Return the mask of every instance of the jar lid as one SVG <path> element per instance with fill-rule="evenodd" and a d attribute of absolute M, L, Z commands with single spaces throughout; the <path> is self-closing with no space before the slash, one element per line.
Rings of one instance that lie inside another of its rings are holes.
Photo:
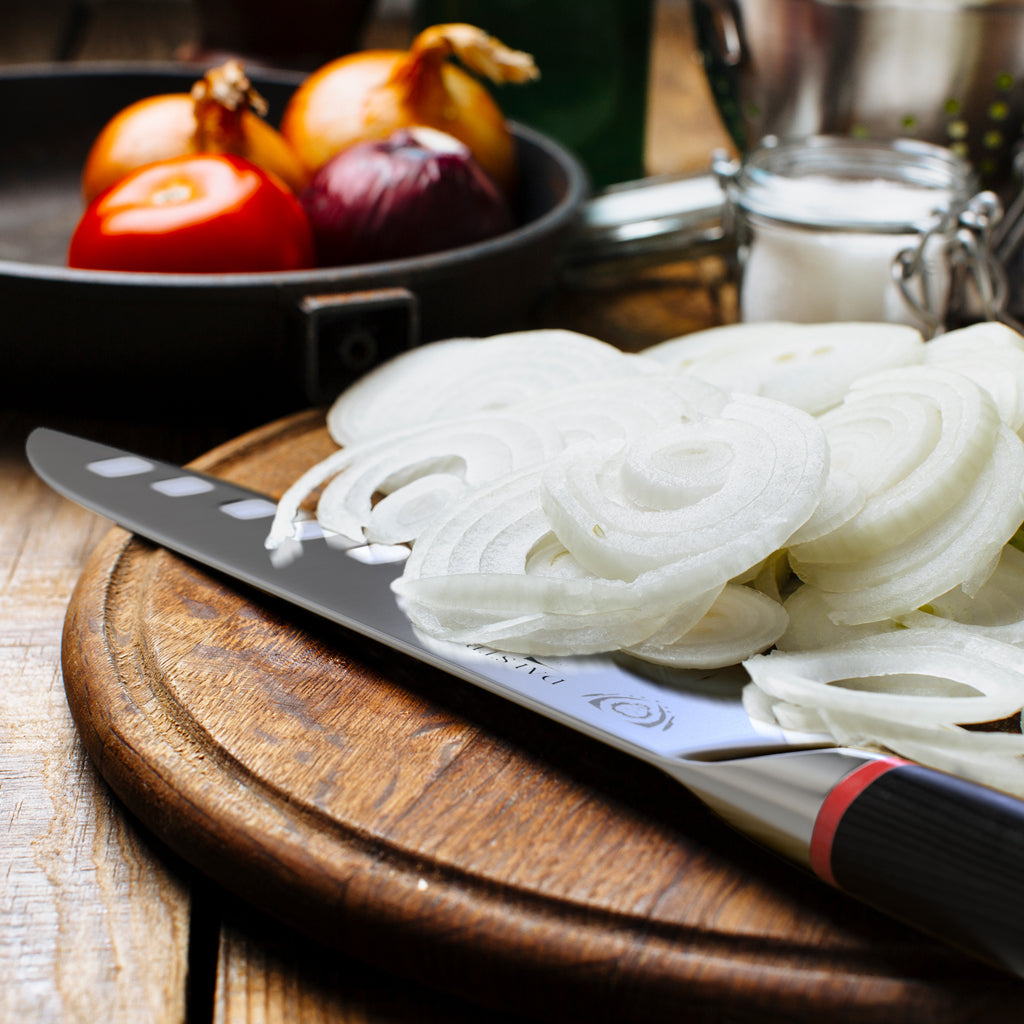
<path fill-rule="evenodd" d="M 913 140 L 877 141 L 835 136 L 814 136 L 784 141 L 770 136 L 745 156 L 739 165 L 715 165 L 723 186 L 732 203 L 750 214 L 800 227 L 880 233 L 906 233 L 926 230 L 944 217 L 957 216 L 978 188 L 971 167 L 965 160 L 944 147 Z"/>

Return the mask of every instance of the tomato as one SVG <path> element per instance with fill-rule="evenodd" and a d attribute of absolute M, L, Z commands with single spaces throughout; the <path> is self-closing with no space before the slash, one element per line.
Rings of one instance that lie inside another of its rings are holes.
<path fill-rule="evenodd" d="M 67 261 L 70 267 L 101 270 L 195 273 L 279 271 L 310 268 L 314 265 L 312 233 L 307 217 L 297 199 L 283 183 L 244 158 L 225 154 L 197 154 L 181 156 L 154 163 L 131 173 L 99 195 L 85 210 L 71 239 Z"/>

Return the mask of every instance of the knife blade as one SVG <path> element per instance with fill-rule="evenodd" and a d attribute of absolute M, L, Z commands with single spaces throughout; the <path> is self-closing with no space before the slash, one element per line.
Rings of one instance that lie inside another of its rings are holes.
<path fill-rule="evenodd" d="M 1013 974 L 1024 977 L 1024 801 L 978 784 L 893 757 L 832 744 L 827 737 L 788 734 L 750 719 L 741 695 L 748 680 L 743 669 L 678 674 L 670 683 L 646 676 L 611 656 L 538 658 L 515 655 L 478 644 L 450 644 L 422 636 L 412 628 L 392 593 L 391 583 L 401 572 L 400 550 L 348 543 L 323 531 L 313 519 L 305 524 L 301 547 L 283 558 L 267 550 L 264 542 L 276 505 L 271 497 L 189 469 L 48 428 L 36 428 L 27 440 L 26 452 L 36 474 L 60 494 L 144 538 L 262 592 L 295 605 L 644 760 L 679 781 L 733 827 L 830 884 L 900 920 Z"/>

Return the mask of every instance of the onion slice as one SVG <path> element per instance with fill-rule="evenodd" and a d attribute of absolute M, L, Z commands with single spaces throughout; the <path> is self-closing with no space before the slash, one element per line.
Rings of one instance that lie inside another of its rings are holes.
<path fill-rule="evenodd" d="M 390 544 L 412 541 L 430 521 L 467 490 L 520 468 L 545 462 L 562 449 L 559 433 L 542 419 L 531 421 L 510 414 L 491 413 L 402 430 L 339 450 L 303 474 L 281 497 L 265 546 L 274 549 L 294 537 L 299 507 L 315 491 L 326 483 L 317 503 L 317 518 L 324 529 L 353 539 Z M 412 490 L 378 504 L 375 495 L 392 495 L 411 486 Z"/>
<path fill-rule="evenodd" d="M 557 330 L 533 330 L 479 338 L 459 338 L 430 343 L 404 352 L 361 377 L 337 398 L 327 413 L 327 428 L 334 441 L 342 446 L 413 425 L 464 416 L 473 412 L 503 408 L 537 395 L 563 389 L 581 381 L 618 378 L 653 371 L 647 363 L 604 342 L 576 332 Z"/>
<path fill-rule="evenodd" d="M 509 407 L 529 419 L 544 418 L 559 431 L 566 446 L 585 440 L 629 440 L 652 432 L 666 425 L 719 415 L 730 397 L 717 388 L 696 379 L 672 378 L 642 375 L 608 377 L 559 387 Z"/>
<path fill-rule="evenodd" d="M 925 364 L 958 371 L 973 380 L 992 396 L 1003 422 L 1018 434 L 1024 427 L 1024 339 L 1010 327 L 998 322 L 986 322 L 976 324 L 941 335 L 929 342 L 925 349 Z"/>
<path fill-rule="evenodd" d="M 667 626 L 641 643 L 626 648 L 624 652 L 640 660 L 680 669 L 712 669 L 732 666 L 771 647 L 785 630 L 788 618 L 780 603 L 749 587 L 733 584 L 727 584 L 706 614 L 693 626 L 682 633 Z"/>
<path fill-rule="evenodd" d="M 615 650 L 646 638 L 671 620 L 682 630 L 699 621 L 719 592 L 697 593 L 685 577 L 668 572 L 655 573 L 631 583 L 601 578 L 583 568 L 554 537 L 538 502 L 539 472 L 532 470 L 513 474 L 491 486 L 478 488 L 444 516 L 435 520 L 416 542 L 401 577 L 392 586 L 412 624 L 436 639 L 489 644 L 512 652 L 532 654 L 586 654 Z"/>
<path fill-rule="evenodd" d="M 865 504 L 855 515 L 828 534 L 800 546 L 800 558 L 806 562 L 853 562 L 901 542 L 943 516 L 972 485 L 992 454 L 1001 422 L 989 395 L 963 375 L 935 368 L 916 367 L 872 375 L 856 383 L 842 405 L 819 418 L 828 439 L 834 466 L 855 476 L 866 494 Z"/>
<path fill-rule="evenodd" d="M 898 631 L 903 628 L 900 621 L 890 618 L 884 618 L 869 622 L 857 624 L 837 623 L 831 617 L 832 607 L 827 594 L 814 586 L 803 584 L 791 593 L 784 602 L 788 623 L 785 632 L 778 638 L 776 645 L 780 651 L 805 651 L 833 647 L 882 633 Z"/>
<path fill-rule="evenodd" d="M 788 538 L 787 547 L 809 543 L 834 532 L 851 519 L 864 506 L 866 495 L 862 485 L 855 475 L 831 463 L 821 499 L 810 518 Z"/>
<path fill-rule="evenodd" d="M 991 639 L 934 629 L 908 629 L 858 640 L 832 648 L 801 652 L 774 652 L 745 660 L 744 665 L 754 683 L 773 698 L 824 712 L 861 713 L 926 725 L 954 725 L 998 720 L 1019 712 L 1024 704 L 1024 668 L 1018 648 Z"/>
<path fill-rule="evenodd" d="M 573 446 L 543 472 L 541 500 L 556 535 L 580 563 L 597 575 L 628 580 L 665 564 L 684 561 L 695 591 L 719 587 L 769 556 L 812 514 L 822 494 L 828 470 L 828 454 L 823 434 L 813 418 L 783 403 L 737 394 L 718 416 L 672 425 L 623 445 L 615 442 Z"/>
<path fill-rule="evenodd" d="M 587 380 L 508 405 L 459 418 L 437 418 L 350 444 L 302 477 L 282 498 L 268 544 L 277 548 L 287 536 L 300 504 L 317 488 L 327 485 L 319 500 L 318 517 L 325 529 L 356 539 L 389 544 L 413 541 L 430 519 L 475 486 L 520 468 L 548 460 L 580 439 L 622 439 L 650 431 L 662 423 L 675 423 L 722 409 L 728 397 L 706 383 L 643 375 Z M 462 346 L 453 344 L 447 351 L 457 352 Z"/>
<path fill-rule="evenodd" d="M 884 546 L 857 562 L 822 562 L 805 559 L 802 545 L 790 549 L 790 563 L 800 579 L 825 591 L 830 615 L 836 623 L 857 624 L 905 615 L 959 586 L 968 594 L 976 593 L 993 572 L 1004 546 L 1024 517 L 1024 442 L 1006 427 L 1000 426 L 993 458 L 953 508 L 947 510 L 945 516 L 898 543 Z"/>
<path fill-rule="evenodd" d="M 786 651 L 807 650 L 833 646 L 866 636 L 908 628 L 963 628 L 976 635 L 1024 646 L 1024 553 L 1010 545 L 1006 545 L 992 574 L 974 595 L 968 595 L 958 586 L 906 614 L 856 625 L 838 624 L 831 617 L 832 606 L 827 594 L 813 586 L 803 584 L 785 600 L 785 608 L 789 618 L 788 628 L 777 642 L 778 649 Z"/>
<path fill-rule="evenodd" d="M 998 564 L 992 574 L 973 596 L 966 595 L 961 588 L 954 588 L 900 619 L 903 624 L 909 626 L 947 626 L 952 623 L 968 627 L 972 632 L 1008 643 L 1024 645 L 1024 553 L 1007 544 L 1002 550 Z"/>
<path fill-rule="evenodd" d="M 861 714 L 825 712 L 821 717 L 824 726 L 838 744 L 883 750 L 934 768 L 996 788 L 1019 797 L 1024 797 L 1024 736 L 1019 733 L 972 731 L 954 726 L 931 726 Z"/>
<path fill-rule="evenodd" d="M 840 403 L 852 383 L 858 378 L 881 370 L 917 364 L 923 361 L 926 346 L 920 332 L 906 325 L 883 323 L 851 323 L 801 324 L 784 322 L 739 323 L 696 332 L 649 347 L 640 353 L 680 373 L 692 374 L 729 391 L 745 392 L 783 401 L 816 415 Z"/>

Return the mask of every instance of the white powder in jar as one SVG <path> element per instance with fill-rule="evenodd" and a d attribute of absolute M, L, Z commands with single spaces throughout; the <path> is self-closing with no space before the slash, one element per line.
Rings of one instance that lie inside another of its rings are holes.
<path fill-rule="evenodd" d="M 785 320 L 810 323 L 831 320 L 876 320 L 920 325 L 892 278 L 892 263 L 900 251 L 917 249 L 924 229 L 936 219 L 936 210 L 947 208 L 952 198 L 948 189 L 927 188 L 881 179 L 855 179 L 810 175 L 793 179 L 772 178 L 769 196 L 754 188 L 743 205 L 750 237 L 740 287 L 740 319 L 750 321 Z M 943 255 L 946 242 L 938 236 L 927 245 L 925 283 L 933 311 L 945 310 L 950 276 Z"/>

